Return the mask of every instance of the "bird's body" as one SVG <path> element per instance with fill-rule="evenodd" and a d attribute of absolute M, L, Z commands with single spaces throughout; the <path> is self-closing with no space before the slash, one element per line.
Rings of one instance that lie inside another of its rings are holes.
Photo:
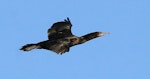
<path fill-rule="evenodd" d="M 28 44 L 22 47 L 21 50 L 28 51 L 29 51 L 36 48 L 39 49 L 45 49 L 50 50 L 57 53 L 58 54 L 62 54 L 66 52 L 69 52 L 70 48 L 70 47 L 80 44 L 84 43 L 92 39 L 105 35 L 107 33 L 101 32 L 96 32 L 90 33 L 86 35 L 79 37 L 72 34 L 71 29 L 72 25 L 68 17 L 67 19 L 66 19 L 62 22 L 58 22 L 53 24 L 52 26 L 48 31 L 48 40 L 40 42 L 36 44 Z"/>

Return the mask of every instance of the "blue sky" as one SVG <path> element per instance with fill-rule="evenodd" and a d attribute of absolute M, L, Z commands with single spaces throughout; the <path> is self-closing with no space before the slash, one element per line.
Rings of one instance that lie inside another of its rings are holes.
<path fill-rule="evenodd" d="M 0 45 L 1 43 L 0 54 L 0 79 L 150 79 L 150 35 L 150 0 L 88 0 L 0 0 L 0 32 L 1 38 Z M 35 50 L 28 52 L 23 52 L 18 49 L 23 45 L 29 43 L 36 43 L 47 39 L 47 30 L 54 22 L 61 21 L 67 17 L 70 18 L 73 25 L 72 30 L 73 34 L 80 36 L 91 32 L 98 31 L 109 32 L 112 34 L 98 38 L 81 45 L 76 46 L 71 48 L 70 52 L 66 53 L 62 55 L 58 55 L 50 51 L 46 50 Z"/>

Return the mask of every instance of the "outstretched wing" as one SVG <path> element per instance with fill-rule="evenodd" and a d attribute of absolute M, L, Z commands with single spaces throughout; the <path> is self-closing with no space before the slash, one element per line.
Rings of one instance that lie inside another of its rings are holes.
<path fill-rule="evenodd" d="M 68 17 L 66 18 L 68 19 L 64 19 L 64 21 L 54 23 L 51 27 L 52 28 L 48 29 L 48 38 L 51 39 L 56 39 L 63 38 L 69 36 L 73 35 L 72 34 L 71 29 L 72 25 Z"/>

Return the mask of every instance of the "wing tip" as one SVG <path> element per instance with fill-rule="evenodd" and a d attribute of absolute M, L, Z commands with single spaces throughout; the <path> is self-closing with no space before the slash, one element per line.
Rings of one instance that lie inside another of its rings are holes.
<path fill-rule="evenodd" d="M 68 18 L 63 20 L 68 23 L 72 26 L 72 24 L 69 18 L 70 17 L 66 17 Z"/>

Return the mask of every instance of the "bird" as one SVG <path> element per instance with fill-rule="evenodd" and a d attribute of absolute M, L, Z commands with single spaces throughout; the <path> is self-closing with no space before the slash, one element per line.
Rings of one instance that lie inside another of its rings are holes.
<path fill-rule="evenodd" d="M 37 43 L 27 44 L 21 47 L 20 50 L 27 51 L 29 51 L 33 49 L 45 49 L 50 50 L 56 53 L 61 55 L 65 53 L 70 51 L 70 48 L 77 45 L 82 44 L 86 42 L 96 38 L 99 37 L 109 34 L 109 32 L 94 32 L 86 34 L 82 36 L 77 36 L 72 33 L 71 30 L 72 25 L 71 22 L 67 16 L 67 19 L 64 19 L 64 21 L 57 22 L 52 25 L 51 28 L 48 29 L 48 40 L 47 40 L 40 42 Z"/>

